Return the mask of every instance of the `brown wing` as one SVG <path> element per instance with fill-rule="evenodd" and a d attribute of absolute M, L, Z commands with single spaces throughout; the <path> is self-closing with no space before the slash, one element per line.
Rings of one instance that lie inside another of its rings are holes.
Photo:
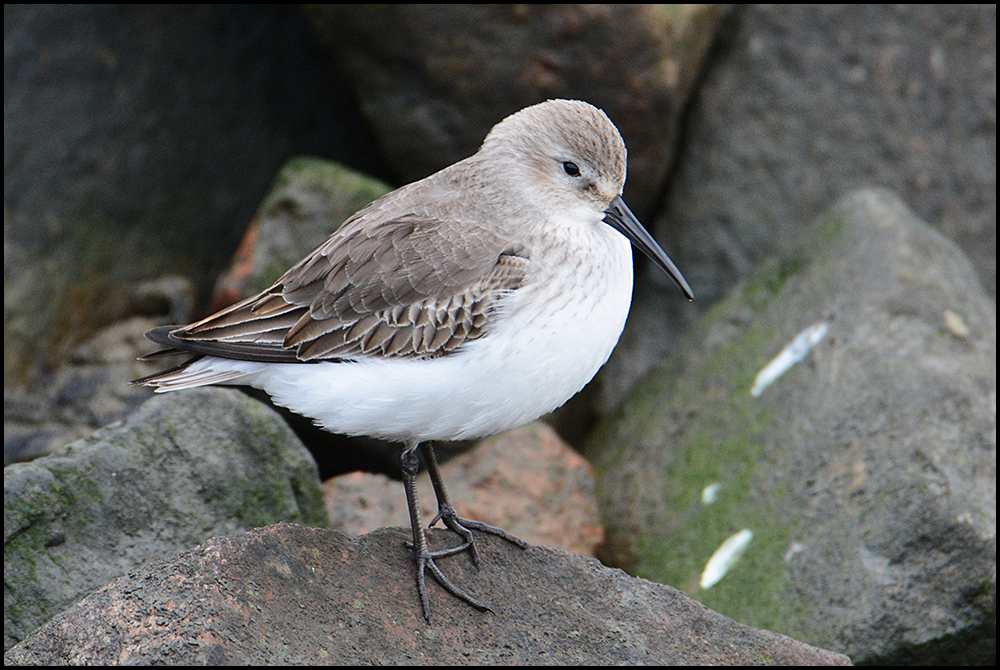
<path fill-rule="evenodd" d="M 149 337 L 178 350 L 231 358 L 272 362 L 312 361 L 367 356 L 392 357 L 440 356 L 482 335 L 497 298 L 520 287 L 529 265 L 527 250 L 479 226 L 457 225 L 426 217 L 408 214 L 366 229 L 347 225 L 265 291 L 186 327 L 156 329 Z"/>

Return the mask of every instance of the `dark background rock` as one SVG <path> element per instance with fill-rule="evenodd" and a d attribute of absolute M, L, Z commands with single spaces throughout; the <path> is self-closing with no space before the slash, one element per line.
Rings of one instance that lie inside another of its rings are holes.
<path fill-rule="evenodd" d="M 430 583 L 432 623 L 424 622 L 414 584 L 412 559 L 403 542 L 407 535 L 402 529 L 387 529 L 352 540 L 338 533 L 282 524 L 241 536 L 216 538 L 175 558 L 137 569 L 66 611 L 5 656 L 5 664 L 160 664 L 181 665 L 306 664 L 519 664 L 602 665 L 625 664 L 847 664 L 849 660 L 769 632 L 751 629 L 705 608 L 674 589 L 633 578 L 576 555 L 538 547 L 522 550 L 488 535 L 479 540 L 484 566 L 478 572 L 463 555 L 441 562 L 453 579 L 490 602 L 497 614 L 478 612 Z M 453 539 L 441 530 L 431 536 L 435 544 Z"/>
<path fill-rule="evenodd" d="M 377 153 L 348 89 L 336 75 L 297 7 L 290 5 L 201 5 L 185 7 L 144 5 L 4 5 L 4 385 L 23 385 L 63 363 L 75 346 L 108 324 L 130 314 L 126 287 L 163 274 L 184 273 L 197 284 L 202 308 L 217 273 L 226 266 L 249 220 L 281 164 L 298 153 L 320 154 L 377 175 L 381 170 Z"/>
<path fill-rule="evenodd" d="M 865 190 L 843 199 L 804 233 L 794 251 L 762 267 L 743 287 L 714 308 L 684 339 L 685 345 L 664 360 L 631 392 L 621 415 L 603 424 L 588 447 L 598 471 L 598 495 L 607 536 L 600 558 L 637 575 L 679 587 L 708 606 L 745 623 L 846 653 L 857 663 L 993 663 L 996 646 L 996 310 L 968 260 L 957 247 L 918 219 L 890 192 Z M 758 372 L 800 332 L 822 322 L 829 330 L 807 356 L 755 397 L 750 392 Z M 699 586 L 708 558 L 730 536 L 746 528 L 754 534 L 740 561 L 714 587 Z M 702 499 L 707 486 L 718 486 L 716 501 Z"/>
<path fill-rule="evenodd" d="M 605 110 L 620 130 L 629 150 L 629 176 L 625 191 L 626 200 L 640 217 L 647 215 L 660 194 L 671 159 L 680 118 L 718 24 L 726 12 L 726 5 L 513 5 L 461 4 L 335 5 L 307 5 L 312 24 L 335 55 L 338 67 L 355 87 L 360 104 L 377 135 L 381 149 L 403 183 L 420 179 L 475 152 L 490 128 L 502 118 L 532 104 L 555 98 L 583 99 Z"/>
<path fill-rule="evenodd" d="M 138 356 L 149 351 L 149 344 L 142 334 L 159 324 L 159 319 L 137 316 L 108 326 L 77 347 L 66 364 L 47 374 L 31 387 L 13 387 L 4 389 L 4 465 L 44 456 L 61 447 L 89 435 L 98 428 L 128 416 L 150 397 L 150 389 L 128 385 L 131 380 L 154 372 L 159 367 L 136 360 Z"/>
<path fill-rule="evenodd" d="M 236 391 L 210 388 L 155 398 L 124 422 L 109 426 L 45 458 L 4 468 L 4 649 L 91 591 L 144 562 L 172 555 L 216 535 L 236 533 L 282 520 L 326 526 L 315 463 L 289 429 L 268 408 Z"/>
<path fill-rule="evenodd" d="M 737 280 L 747 276 L 760 261 L 794 245 L 798 230 L 837 198 L 859 187 L 878 186 L 894 190 L 918 215 L 958 244 L 971 258 L 988 293 L 996 298 L 996 95 L 991 84 L 996 78 L 996 5 L 821 5 L 775 6 L 748 5 L 735 12 L 725 26 L 697 91 L 685 130 L 683 159 L 670 183 L 660 240 L 668 241 L 705 302 L 724 296 Z"/>

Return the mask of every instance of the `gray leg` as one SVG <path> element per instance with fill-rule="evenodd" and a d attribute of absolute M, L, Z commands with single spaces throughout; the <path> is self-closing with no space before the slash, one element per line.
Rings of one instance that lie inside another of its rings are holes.
<path fill-rule="evenodd" d="M 405 446 L 400 459 L 413 537 L 412 547 L 417 568 L 417 586 L 423 612 L 426 620 L 430 622 L 430 606 L 426 588 L 425 570 L 429 569 L 435 580 L 451 594 L 482 611 L 492 611 L 489 607 L 474 598 L 466 592 L 452 583 L 435 564 L 434 559 L 452 555 L 468 548 L 472 542 L 468 542 L 456 550 L 447 550 L 435 553 L 430 551 L 423 527 L 417 496 L 416 477 L 419 467 L 419 461 L 415 451 L 419 443 L 414 442 Z"/>

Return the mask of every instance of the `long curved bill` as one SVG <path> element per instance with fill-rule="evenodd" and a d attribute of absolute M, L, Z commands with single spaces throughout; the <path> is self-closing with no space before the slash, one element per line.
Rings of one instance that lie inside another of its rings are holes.
<path fill-rule="evenodd" d="M 677 284 L 688 299 L 693 300 L 694 294 L 690 286 L 676 266 L 653 238 L 644 228 L 638 220 L 625 204 L 621 196 L 616 196 L 611 202 L 605 213 L 604 221 L 623 234 L 634 245 L 667 273 Z"/>

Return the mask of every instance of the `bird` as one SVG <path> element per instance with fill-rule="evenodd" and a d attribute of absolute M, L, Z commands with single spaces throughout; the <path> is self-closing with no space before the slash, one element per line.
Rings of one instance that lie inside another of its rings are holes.
<path fill-rule="evenodd" d="M 474 154 L 431 175 L 386 194 L 352 215 L 323 243 L 263 291 L 191 324 L 154 327 L 145 336 L 165 348 L 142 357 L 146 360 L 184 353 L 193 357 L 174 368 L 133 381 L 162 393 L 207 385 L 245 385 L 264 390 L 276 404 L 307 417 L 329 432 L 380 438 L 402 444 L 400 463 L 410 519 L 417 590 L 425 620 L 432 619 L 426 573 L 450 594 L 481 611 L 494 610 L 447 578 L 437 561 L 466 552 L 478 568 L 481 562 L 473 531 L 492 534 L 524 549 L 530 545 L 500 528 L 459 516 L 447 495 L 432 442 L 486 437 L 527 423 L 559 407 L 588 383 L 609 357 L 620 336 L 630 308 L 633 279 L 632 244 L 671 277 L 690 301 L 695 297 L 685 277 L 622 200 L 628 154 L 619 130 L 602 110 L 584 101 L 552 99 L 525 108 L 497 122 Z M 423 456 L 438 503 L 438 512 L 427 528 L 441 522 L 462 540 L 457 546 L 431 551 L 417 500 L 418 449 Z"/>

